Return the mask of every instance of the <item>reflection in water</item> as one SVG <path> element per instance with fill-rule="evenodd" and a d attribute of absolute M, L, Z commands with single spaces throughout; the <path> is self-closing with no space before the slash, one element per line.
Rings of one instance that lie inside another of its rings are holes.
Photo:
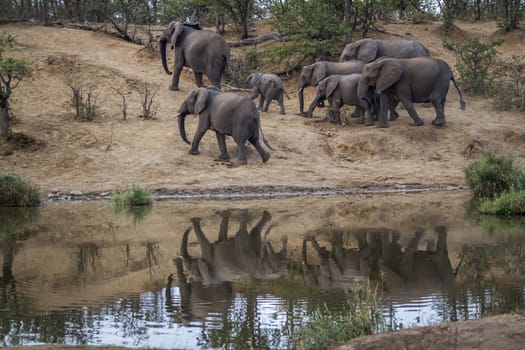
<path fill-rule="evenodd" d="M 112 215 L 111 208 L 96 211 L 97 221 L 85 221 L 86 211 L 78 210 L 65 221 L 62 210 L 58 216 L 49 208 L 0 211 L 0 243 L 3 265 L 0 283 L 0 333 L 3 345 L 58 344 L 105 344 L 167 348 L 294 348 L 293 336 L 309 315 L 323 305 L 334 310 L 343 310 L 355 283 L 369 280 L 379 284 L 384 290 L 383 310 L 391 329 L 454 320 L 465 320 L 524 307 L 525 231 L 514 228 L 516 235 L 493 229 L 489 235 L 461 237 L 463 231 L 472 230 L 472 224 L 450 224 L 438 220 L 423 228 L 364 224 L 353 218 L 347 225 L 318 220 L 307 225 L 304 219 L 288 213 L 289 209 L 280 211 L 252 209 L 222 209 L 211 216 L 198 209 L 182 213 L 167 204 L 165 212 L 157 213 L 157 205 L 144 221 L 132 223 Z M 297 228 L 298 235 L 289 234 L 291 228 Z"/>

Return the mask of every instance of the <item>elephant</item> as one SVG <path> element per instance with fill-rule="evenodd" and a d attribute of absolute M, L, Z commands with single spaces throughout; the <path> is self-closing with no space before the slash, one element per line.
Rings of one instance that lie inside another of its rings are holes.
<path fill-rule="evenodd" d="M 371 122 L 370 111 L 372 106 L 367 101 L 373 101 L 373 99 L 360 99 L 357 94 L 357 89 L 360 78 L 360 74 L 351 74 L 349 75 L 331 75 L 320 81 L 317 86 L 316 95 L 315 99 L 312 102 L 306 115 L 308 117 L 312 117 L 314 110 L 321 100 L 327 99 L 330 107 L 339 110 L 343 105 L 356 106 L 356 114 L 360 119 L 360 123 L 363 123 L 366 115 L 367 122 Z M 335 122 L 340 123 L 340 118 Z"/>
<path fill-rule="evenodd" d="M 377 39 L 366 38 L 346 45 L 340 57 L 340 62 L 343 62 L 351 60 L 358 60 L 367 63 L 371 62 L 381 57 L 398 58 L 430 57 L 429 50 L 418 41 L 414 39 L 381 40 Z"/>
<path fill-rule="evenodd" d="M 355 60 L 351 61 L 343 62 L 342 63 L 326 61 L 319 61 L 303 67 L 298 84 L 300 113 L 302 116 L 304 112 L 304 88 L 308 86 L 316 86 L 320 81 L 328 76 L 337 74 L 342 75 L 357 73 L 361 73 L 365 64 L 360 61 Z"/>
<path fill-rule="evenodd" d="M 221 88 L 221 77 L 227 67 L 229 67 L 230 55 L 230 51 L 229 47 L 221 35 L 207 30 L 202 30 L 198 24 L 194 24 L 172 21 L 163 32 L 159 39 L 160 45 L 160 52 L 163 67 L 167 74 L 172 74 L 168 69 L 166 57 L 166 45 L 169 40 L 174 51 L 174 69 L 172 82 L 168 89 L 175 91 L 179 90 L 179 80 L 182 69 L 184 66 L 192 69 L 194 73 L 197 87 L 203 87 L 203 74 L 206 74 L 212 85 Z"/>
<path fill-rule="evenodd" d="M 224 211 L 220 213 L 221 221 L 217 242 L 212 243 L 208 240 L 201 227 L 201 218 L 191 218 L 193 230 L 197 238 L 201 252 L 201 257 L 197 258 L 190 255 L 188 249 L 188 239 L 191 228 L 185 231 L 181 243 L 180 254 L 191 282 L 197 281 L 205 285 L 219 285 L 224 283 L 257 278 L 266 279 L 278 278 L 287 270 L 287 239 L 283 236 L 281 251 L 275 252 L 270 242 L 266 242 L 262 236 L 263 229 L 271 220 L 271 216 L 268 211 L 263 212 L 259 220 L 252 229 L 248 231 L 248 223 L 250 218 L 248 210 L 240 210 L 239 215 L 239 228 L 234 237 L 228 239 L 228 227 L 232 211 Z M 265 236 L 270 231 L 271 225 L 266 231 Z"/>
<path fill-rule="evenodd" d="M 247 164 L 247 151 L 245 143 L 249 141 L 256 149 L 265 163 L 270 159 L 270 153 L 263 148 L 259 141 L 259 130 L 266 145 L 273 150 L 262 132 L 259 113 L 253 101 L 248 97 L 232 93 L 224 93 L 214 87 L 206 88 L 201 87 L 190 91 L 186 98 L 179 108 L 178 121 L 180 134 L 184 142 L 190 144 L 186 136 L 185 125 L 185 118 L 187 114 L 199 115 L 199 122 L 188 154 L 195 155 L 199 154 L 198 146 L 203 136 L 208 129 L 215 130 L 220 152 L 220 159 L 225 160 L 230 159 L 226 146 L 225 135 L 232 136 L 238 147 L 238 164 Z"/>
<path fill-rule="evenodd" d="M 463 111 L 465 107 L 462 93 L 455 80 L 451 69 L 445 61 L 428 57 L 417 57 L 405 59 L 385 58 L 366 64 L 361 76 L 358 87 L 358 94 L 361 99 L 367 99 L 367 95 L 370 88 L 375 89 L 380 96 L 379 122 L 377 126 L 383 128 L 388 127 L 386 119 L 386 111 L 392 99 L 397 98 L 404 106 L 413 120 L 416 127 L 424 124 L 423 120 L 419 117 L 412 102 L 431 102 L 436 112 L 436 117 L 431 123 L 437 126 L 441 126 L 445 124 L 444 108 L 450 80 L 452 81 L 460 97 L 460 106 Z"/>
<path fill-rule="evenodd" d="M 285 110 L 283 98 L 284 93 L 289 98 L 285 91 L 284 86 L 280 78 L 274 74 L 266 74 L 255 72 L 248 75 L 247 79 L 252 90 L 251 99 L 256 99 L 260 94 L 259 105 L 259 110 L 267 113 L 269 105 L 272 100 L 278 101 L 280 106 L 280 114 L 285 114 Z"/>

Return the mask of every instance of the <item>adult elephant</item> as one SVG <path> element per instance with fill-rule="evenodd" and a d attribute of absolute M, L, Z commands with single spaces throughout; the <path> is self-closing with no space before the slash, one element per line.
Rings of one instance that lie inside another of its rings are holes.
<path fill-rule="evenodd" d="M 304 88 L 310 86 L 316 86 L 322 80 L 328 76 L 337 74 L 340 75 L 345 75 L 357 73 L 361 73 L 365 65 L 362 61 L 352 60 L 354 61 L 342 62 L 344 63 L 325 61 L 319 61 L 303 67 L 298 84 L 299 100 L 300 114 L 304 114 Z"/>
<path fill-rule="evenodd" d="M 263 229 L 271 220 L 271 215 L 265 210 L 256 224 L 249 230 L 248 225 L 250 217 L 248 210 L 240 210 L 239 215 L 239 229 L 233 237 L 228 237 L 228 229 L 232 211 L 220 212 L 221 222 L 217 240 L 213 243 L 209 241 L 201 227 L 201 218 L 191 218 L 193 230 L 196 236 L 201 252 L 200 257 L 190 256 L 188 249 L 188 240 L 191 229 L 186 230 L 182 238 L 180 254 L 189 276 L 194 281 L 198 281 L 207 285 L 216 285 L 228 282 L 258 278 L 266 279 L 277 278 L 285 272 L 287 268 L 286 240 L 284 237 L 282 247 L 279 252 L 275 252 L 270 242 L 266 242 L 262 236 Z M 265 230 L 267 235 L 272 226 Z"/>
<path fill-rule="evenodd" d="M 436 117 L 431 123 L 440 127 L 446 123 L 445 118 L 444 107 L 450 81 L 454 83 L 460 97 L 460 107 L 464 110 L 465 104 L 461 91 L 456 82 L 449 66 L 445 61 L 428 57 L 418 57 L 416 58 L 402 59 L 384 58 L 367 64 L 362 73 L 358 88 L 358 94 L 361 99 L 366 99 L 369 89 L 374 89 L 380 94 L 379 127 L 388 127 L 386 118 L 388 107 L 392 98 L 397 98 L 404 106 L 413 120 L 416 127 L 424 124 L 423 120 L 419 117 L 412 102 L 431 102 L 436 112 Z"/>
<path fill-rule="evenodd" d="M 256 149 L 264 162 L 269 161 L 270 155 L 262 146 L 259 141 L 259 130 L 264 142 L 271 149 L 270 145 L 262 133 L 259 113 L 253 101 L 248 97 L 232 93 L 224 93 L 216 88 L 205 88 L 201 87 L 190 92 L 179 108 L 178 122 L 180 134 L 183 140 L 188 144 L 190 143 L 186 136 L 185 125 L 185 117 L 189 114 L 199 115 L 199 120 L 195 135 L 191 143 L 189 154 L 194 155 L 200 154 L 198 148 L 200 141 L 208 129 L 215 130 L 220 152 L 220 159 L 225 160 L 230 159 L 226 146 L 225 135 L 232 136 L 238 147 L 238 164 L 247 164 L 247 156 L 246 142 L 249 141 Z"/>
<path fill-rule="evenodd" d="M 160 38 L 160 51 L 163 67 L 167 74 L 172 74 L 168 69 L 166 57 L 166 45 L 169 40 L 171 43 L 171 47 L 174 48 L 174 69 L 172 81 L 169 89 L 174 91 L 179 90 L 179 79 L 183 67 L 188 67 L 192 69 L 194 73 L 197 86 L 200 87 L 204 86 L 203 81 L 203 74 L 206 74 L 212 84 L 220 89 L 221 87 L 221 77 L 225 70 L 229 66 L 230 52 L 229 47 L 221 35 L 207 30 L 202 30 L 198 24 L 192 24 L 172 21 L 163 32 Z"/>
<path fill-rule="evenodd" d="M 340 57 L 340 62 L 343 62 L 351 60 L 359 60 L 366 63 L 371 62 L 381 57 L 399 58 L 430 57 L 430 53 L 426 47 L 418 41 L 414 39 L 407 39 L 385 40 L 366 38 L 346 45 Z"/>
<path fill-rule="evenodd" d="M 272 100 L 278 101 L 280 108 L 280 114 L 285 114 L 284 99 L 284 95 L 288 96 L 286 93 L 282 80 L 275 74 L 256 72 L 249 74 L 247 78 L 249 85 L 252 89 L 251 99 L 254 99 L 260 96 L 259 103 L 259 110 L 267 113 L 269 105 Z"/>

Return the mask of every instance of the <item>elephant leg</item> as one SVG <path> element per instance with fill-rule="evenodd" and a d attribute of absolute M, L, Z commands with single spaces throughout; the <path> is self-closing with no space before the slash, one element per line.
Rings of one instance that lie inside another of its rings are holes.
<path fill-rule="evenodd" d="M 220 157 L 218 157 L 222 160 L 229 160 L 230 158 L 229 154 L 228 153 L 225 139 L 225 135 L 218 132 L 216 132 L 216 137 L 218 142 L 220 153 Z"/>
<path fill-rule="evenodd" d="M 265 150 L 260 143 L 258 137 L 251 137 L 249 140 L 249 141 L 256 149 L 260 155 L 262 159 L 263 163 L 268 161 L 270 158 L 270 153 Z"/>
<path fill-rule="evenodd" d="M 279 95 L 278 100 L 280 108 L 280 114 L 284 115 L 285 113 L 284 101 L 283 97 L 283 93 L 281 92 Z"/>
<path fill-rule="evenodd" d="M 191 148 L 189 152 L 189 154 L 194 155 L 198 155 L 199 153 L 198 147 L 200 142 L 200 141 L 209 127 L 209 125 L 208 121 L 203 118 L 200 117 L 196 132 L 192 141 Z"/>
<path fill-rule="evenodd" d="M 313 112 L 315 108 L 319 105 L 319 101 L 322 100 L 322 97 L 318 95 L 316 95 L 316 96 L 310 105 L 307 114 L 306 112 L 306 117 L 311 117 L 313 116 Z"/>
<path fill-rule="evenodd" d="M 203 81 L 203 74 L 202 72 L 198 72 L 194 71 L 194 74 L 197 87 L 202 87 L 204 86 Z"/>
<path fill-rule="evenodd" d="M 264 105 L 262 110 L 263 112 L 267 112 L 268 111 L 269 105 L 272 100 L 271 98 L 267 97 L 266 97 Z"/>
<path fill-rule="evenodd" d="M 379 110 L 378 119 L 379 121 L 377 127 L 380 128 L 387 128 L 388 126 L 387 119 L 387 115 L 388 105 L 390 101 L 389 95 L 385 93 L 381 93 L 379 100 L 380 100 L 379 105 Z"/>
<path fill-rule="evenodd" d="M 446 98 L 444 97 L 438 102 L 432 102 L 434 106 L 436 113 L 436 118 L 431 122 L 433 125 L 440 126 L 444 125 L 446 123 L 444 111 L 444 107 Z"/>
<path fill-rule="evenodd" d="M 179 89 L 179 81 L 180 75 L 182 71 L 183 66 L 175 66 L 174 69 L 172 78 L 172 82 L 169 88 L 172 91 L 178 91 Z"/>
<path fill-rule="evenodd" d="M 406 93 L 408 94 L 399 94 L 399 98 L 401 102 L 413 120 L 414 121 L 413 126 L 420 126 L 424 124 L 423 120 L 419 117 L 412 102 L 412 101 L 410 93 Z"/>
<path fill-rule="evenodd" d="M 260 96 L 258 109 L 259 111 L 263 111 L 263 107 L 265 100 L 265 99 L 262 93 L 261 94 Z"/>
<path fill-rule="evenodd" d="M 236 142 L 238 147 L 238 160 L 237 164 L 242 165 L 248 164 L 247 163 L 247 150 L 246 146 L 245 141 L 244 139 L 235 139 Z"/>
<path fill-rule="evenodd" d="M 341 117 L 341 110 L 340 112 L 341 104 L 338 102 L 333 100 L 331 104 L 329 106 L 328 112 L 329 120 L 331 123 L 338 124 L 338 125 L 342 124 Z"/>
<path fill-rule="evenodd" d="M 363 111 L 361 107 L 360 106 L 356 106 L 354 110 L 351 115 L 352 118 L 358 118 L 362 119 L 363 117 Z"/>
<path fill-rule="evenodd" d="M 399 102 L 399 100 L 394 96 L 390 96 L 389 110 L 390 112 L 389 121 L 393 121 L 398 119 L 399 115 L 396 109 Z"/>
<path fill-rule="evenodd" d="M 224 211 L 220 214 L 222 218 L 218 237 L 218 241 L 225 241 L 227 240 L 229 221 L 229 219 L 231 215 L 231 212 L 227 210 L 228 211 Z"/>
<path fill-rule="evenodd" d="M 200 221 L 201 223 L 201 218 L 196 217 L 191 219 L 192 225 L 201 249 L 202 259 L 211 262 L 213 259 L 213 246 L 208 240 L 203 232 L 201 228 Z"/>

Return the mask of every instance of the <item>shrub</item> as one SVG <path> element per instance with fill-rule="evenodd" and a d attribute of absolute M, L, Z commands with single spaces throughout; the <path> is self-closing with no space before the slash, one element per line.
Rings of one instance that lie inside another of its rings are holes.
<path fill-rule="evenodd" d="M 232 58 L 230 61 L 230 65 L 229 69 L 225 72 L 224 79 L 225 83 L 232 86 L 240 88 L 250 88 L 247 80 L 247 76 L 257 70 L 259 62 L 256 49 L 250 49 L 245 52 L 243 56 L 236 58 Z"/>
<path fill-rule="evenodd" d="M 492 70 L 497 52 L 496 47 L 502 44 L 504 40 L 496 39 L 489 42 L 484 41 L 479 38 L 473 38 L 468 40 L 464 45 L 457 42 L 450 42 L 444 41 L 443 46 L 447 49 L 453 51 L 457 57 L 457 62 L 456 67 L 459 71 L 462 88 L 466 91 L 476 94 L 482 95 L 491 92 L 493 75 Z"/>
<path fill-rule="evenodd" d="M 378 288 L 374 288 L 369 285 L 359 284 L 352 288 L 352 297 L 348 302 L 348 307 L 345 311 L 337 312 L 330 311 L 325 305 L 323 309 L 317 309 L 299 332 L 297 339 L 297 344 L 299 349 L 326 349 L 336 344 L 343 343 L 353 338 L 371 334 L 383 326 L 383 319 L 379 310 L 380 298 L 380 294 Z"/>
<path fill-rule="evenodd" d="M 469 164 L 465 170 L 466 182 L 472 193 L 476 199 L 493 199 L 505 192 L 514 191 L 525 189 L 525 175 L 522 170 L 516 167 L 513 160 L 510 156 L 500 155 L 493 151 L 485 151 L 482 158 Z"/>
<path fill-rule="evenodd" d="M 74 114 L 75 119 L 79 119 L 91 121 L 94 120 L 97 115 L 97 109 L 95 92 L 95 88 L 93 85 L 89 85 L 86 90 L 81 83 L 77 83 L 73 84 L 68 85 L 71 91 L 71 94 L 69 103 L 72 108 L 74 108 L 75 113 Z"/>
<path fill-rule="evenodd" d="M 143 188 L 138 185 L 134 184 L 131 189 L 123 191 L 116 191 L 112 193 L 112 199 L 118 208 L 119 207 L 134 206 L 149 205 L 152 203 L 151 194 L 148 190 Z"/>
<path fill-rule="evenodd" d="M 0 175 L 0 206 L 36 206 L 40 204 L 40 197 L 38 187 L 37 187 L 28 181 L 17 176 L 5 175 Z"/>
<path fill-rule="evenodd" d="M 515 109 L 525 110 L 525 61 L 524 56 L 513 55 L 510 59 L 501 60 L 496 63 L 494 71 L 494 75 L 497 79 L 493 83 L 491 91 L 493 98 L 493 105 L 496 109 L 503 110 Z"/>
<path fill-rule="evenodd" d="M 515 191 L 502 193 L 501 195 L 492 200 L 486 200 L 481 202 L 479 209 L 481 213 L 487 214 L 504 216 L 519 215 L 525 215 L 525 190 L 521 190 L 519 191 Z"/>

